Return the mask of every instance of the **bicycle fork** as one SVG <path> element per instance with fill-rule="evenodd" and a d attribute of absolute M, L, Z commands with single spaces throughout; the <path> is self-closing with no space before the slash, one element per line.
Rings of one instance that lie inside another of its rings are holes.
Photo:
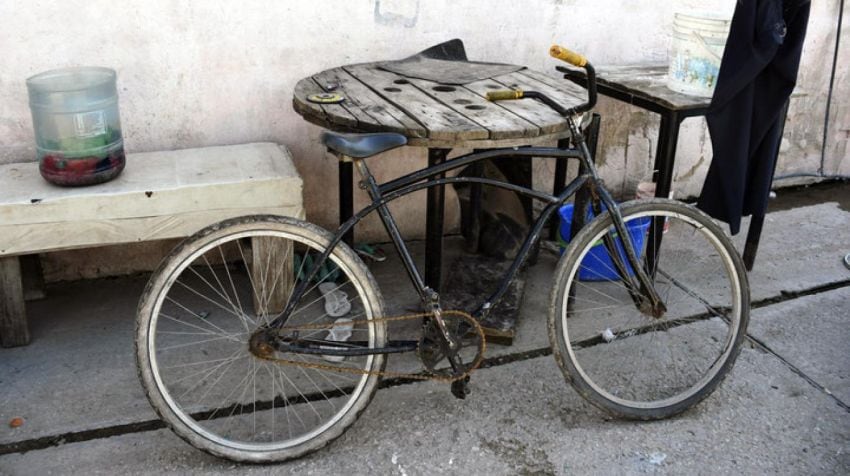
<path fill-rule="evenodd" d="M 625 223 L 619 211 L 619 207 L 604 187 L 596 186 L 600 179 L 591 157 L 590 151 L 581 133 L 572 118 L 568 116 L 567 120 L 571 133 L 572 139 L 582 153 L 582 169 L 589 171 L 591 176 L 589 187 L 593 211 L 596 216 L 600 216 L 602 211 L 600 206 L 600 202 L 604 203 L 612 218 L 616 235 L 606 233 L 603 237 L 603 243 L 617 272 L 624 284 L 637 309 L 643 314 L 656 318 L 661 318 L 667 311 L 666 306 L 654 286 L 648 273 L 640 264 Z M 628 269 L 623 261 L 616 245 L 615 236 L 619 236 L 627 261 L 634 273 L 629 273 Z M 574 216 L 584 217 L 585 210 L 574 209 Z M 647 246 L 655 246 L 652 242 Z"/>

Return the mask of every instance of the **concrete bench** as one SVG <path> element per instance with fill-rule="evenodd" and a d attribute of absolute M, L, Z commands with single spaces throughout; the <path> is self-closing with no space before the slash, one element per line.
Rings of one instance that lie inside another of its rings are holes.
<path fill-rule="evenodd" d="M 49 184 L 40 177 L 36 163 L 19 163 L 0 166 L 0 345 L 7 347 L 27 344 L 30 338 L 26 317 L 19 256 L 67 249 L 185 237 L 208 225 L 228 218 L 250 214 L 274 214 L 303 218 L 302 182 L 285 147 L 272 143 L 249 144 L 159 152 L 128 154 L 125 171 L 113 181 L 92 187 L 62 188 Z"/>

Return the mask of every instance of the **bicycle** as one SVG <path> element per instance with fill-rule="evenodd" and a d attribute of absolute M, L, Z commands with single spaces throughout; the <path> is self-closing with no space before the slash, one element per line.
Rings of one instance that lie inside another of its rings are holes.
<path fill-rule="evenodd" d="M 538 99 L 562 115 L 568 124 L 572 146 L 513 148 L 473 152 L 378 185 L 365 163 L 370 156 L 406 144 L 404 135 L 323 133 L 322 142 L 342 160 L 353 161 L 373 202 L 331 232 L 302 220 L 275 216 L 245 216 L 215 224 L 186 239 L 164 260 L 150 279 L 139 304 L 136 337 L 137 367 L 150 403 L 165 423 L 187 442 L 214 455 L 246 462 L 284 461 L 316 450 L 341 435 L 367 407 L 382 377 L 449 382 L 454 396 L 467 396 L 469 376 L 482 361 L 487 341 L 477 321 L 491 311 L 528 258 L 553 214 L 575 195 L 570 240 L 554 271 L 548 319 L 549 343 L 565 378 L 587 401 L 616 416 L 643 421 L 673 416 L 695 405 L 712 393 L 731 369 L 745 336 L 749 313 L 749 287 L 741 260 L 723 231 L 704 213 L 677 201 L 661 199 L 616 203 L 599 177 L 576 117 L 596 105 L 595 69 L 583 56 L 555 46 L 550 54 L 587 71 L 588 102 L 568 110 L 540 92 L 514 90 L 490 92 L 488 100 Z M 472 182 L 505 188 L 546 203 L 496 291 L 471 313 L 442 309 L 439 294 L 426 285 L 388 207 L 390 201 L 428 187 Z M 387 317 L 382 296 L 373 275 L 342 237 L 367 214 L 377 211 L 426 312 Z M 503 155 L 579 160 L 578 176 L 558 196 L 483 177 L 441 175 L 450 170 Z M 425 369 L 417 372 L 386 371 L 388 355 L 415 352 Z M 391 326 L 416 330 L 412 339 L 388 339 Z M 325 293 L 337 293 L 335 304 L 322 301 Z"/>

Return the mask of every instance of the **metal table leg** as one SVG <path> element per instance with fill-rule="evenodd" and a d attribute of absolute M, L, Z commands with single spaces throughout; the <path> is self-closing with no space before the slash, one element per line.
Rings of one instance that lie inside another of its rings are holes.
<path fill-rule="evenodd" d="M 661 119 L 655 164 L 654 167 L 655 173 L 653 178 L 656 183 L 656 191 L 655 196 L 659 198 L 668 198 L 672 185 L 674 164 L 680 126 L 682 119 L 677 112 L 673 111 L 661 115 Z"/>
<path fill-rule="evenodd" d="M 668 198 L 672 187 L 674 163 L 680 125 L 683 120 L 675 110 L 661 115 L 661 119 L 655 164 L 654 168 L 655 172 L 653 177 L 656 184 L 655 198 Z M 649 241 L 651 245 L 646 248 L 647 257 L 646 264 L 647 271 L 650 275 L 654 276 L 663 233 L 664 222 L 660 220 L 654 220 L 649 231 Z"/>
<path fill-rule="evenodd" d="M 445 191 L 443 186 L 437 186 L 427 188 L 426 240 L 425 255 L 425 284 L 439 293 L 441 285 L 441 270 Z M 428 167 L 433 166 L 445 161 L 450 149 L 428 149 Z M 444 174 L 439 174 L 435 179 L 443 178 Z"/>
<path fill-rule="evenodd" d="M 478 252 L 480 236 L 483 188 L 481 183 L 471 183 L 469 193 L 469 211 L 465 228 L 469 234 L 467 241 L 467 252 L 474 253 Z M 484 173 L 484 162 L 477 162 L 468 166 L 470 176 L 475 177 L 483 177 Z M 477 149 L 472 152 L 478 152 Z"/>
<path fill-rule="evenodd" d="M 566 186 L 566 179 L 569 159 L 561 158 L 556 160 L 556 164 L 554 176 L 553 195 L 557 196 L 563 191 Z M 549 226 L 549 241 L 556 241 L 558 232 L 560 220 L 557 214 L 552 217 Z M 557 145 L 558 148 L 568 148 L 570 141 L 567 137 L 563 139 L 558 140 Z"/>
<path fill-rule="evenodd" d="M 749 226 L 742 258 L 747 271 L 752 271 L 759 243 L 765 216 L 763 215 L 757 216 L 753 214 Z"/>
<path fill-rule="evenodd" d="M 752 271 L 759 243 L 765 217 L 763 213 L 762 215 L 753 215 L 749 224 L 743 255 L 744 264 L 747 271 Z M 783 135 L 790 101 L 790 97 L 786 102 L 780 115 L 781 121 L 779 136 L 780 143 Z M 780 145 L 776 145 L 776 153 L 773 158 L 773 171 L 770 176 L 774 177 L 778 160 Z M 770 188 L 772 188 L 772 177 L 771 184 Z"/>
<path fill-rule="evenodd" d="M 340 161 L 338 167 L 339 210 L 339 220 L 341 224 L 353 216 L 353 166 L 352 162 L 344 161 Z M 354 231 L 353 228 L 343 236 L 343 241 L 349 245 L 354 247 Z"/>

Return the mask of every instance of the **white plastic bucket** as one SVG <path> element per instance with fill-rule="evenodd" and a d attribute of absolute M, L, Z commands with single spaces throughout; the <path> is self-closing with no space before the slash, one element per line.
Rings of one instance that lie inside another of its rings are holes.
<path fill-rule="evenodd" d="M 705 97 L 712 97 L 729 31 L 731 19 L 709 12 L 694 12 L 692 13 L 676 13 L 674 18 L 668 77 L 668 87 L 676 92 Z"/>

